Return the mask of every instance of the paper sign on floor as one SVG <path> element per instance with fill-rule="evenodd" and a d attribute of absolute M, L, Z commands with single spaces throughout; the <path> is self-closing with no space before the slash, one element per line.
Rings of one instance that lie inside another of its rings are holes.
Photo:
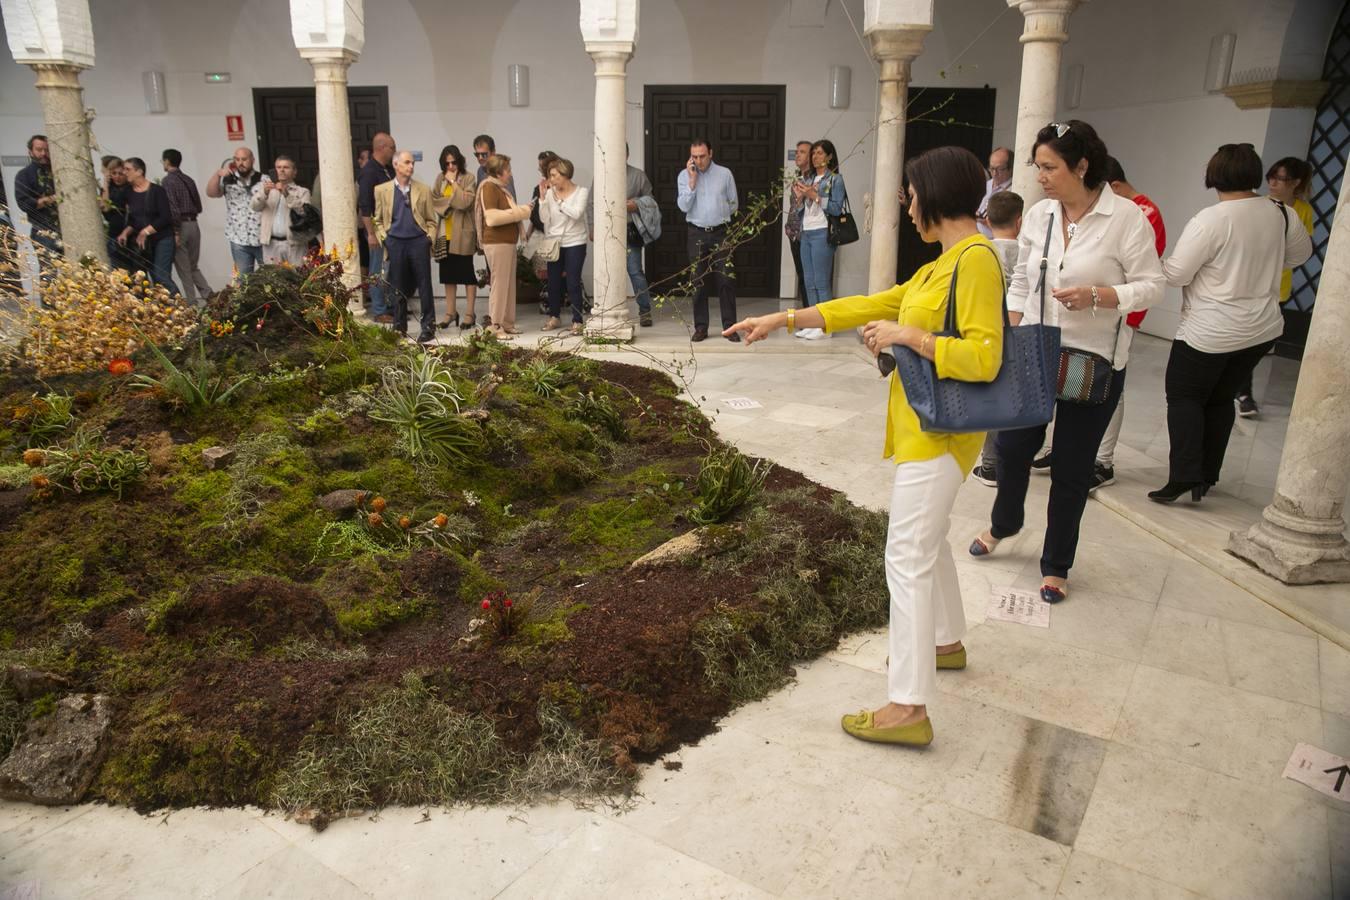
<path fill-rule="evenodd" d="M 1299 782 L 1333 798 L 1350 803 L 1350 761 L 1308 744 L 1298 742 L 1283 773 L 1283 777 Z"/>
<path fill-rule="evenodd" d="M 994 588 L 991 592 L 991 597 L 988 612 L 989 619 L 1046 628 L 1050 626 L 1050 605 L 1041 600 L 1038 593 L 1008 588 Z"/>
<path fill-rule="evenodd" d="M 749 398 L 741 397 L 735 398 L 726 398 L 722 401 L 732 408 L 740 410 L 758 408 L 762 408 L 762 404 Z"/>

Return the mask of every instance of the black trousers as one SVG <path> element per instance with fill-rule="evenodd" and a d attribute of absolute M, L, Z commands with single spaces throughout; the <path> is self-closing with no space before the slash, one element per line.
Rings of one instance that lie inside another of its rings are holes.
<path fill-rule="evenodd" d="M 408 300 L 415 288 L 420 298 L 420 325 L 422 334 L 435 333 L 435 305 L 431 277 L 430 240 L 423 234 L 413 238 L 402 238 L 391 235 L 386 238 L 385 276 L 392 289 L 394 303 L 393 326 L 396 331 L 406 333 L 409 313 Z"/>
<path fill-rule="evenodd" d="M 804 273 L 802 265 L 801 254 L 800 240 L 791 240 L 790 238 L 789 242 L 795 268 L 797 289 L 795 297 L 800 303 L 805 303 L 805 296 Z"/>
<path fill-rule="evenodd" d="M 1170 481 L 1217 483 L 1236 415 L 1232 399 L 1244 382 L 1249 386 L 1254 368 L 1272 347 L 1273 341 L 1229 353 L 1205 353 L 1189 346 L 1184 341 L 1174 340 L 1165 375 L 1168 432 L 1170 441 L 1169 476 Z"/>
<path fill-rule="evenodd" d="M 726 234 L 726 225 L 708 230 L 689 224 L 687 238 L 687 249 L 693 269 L 692 279 L 696 290 L 693 306 L 695 328 L 707 330 L 709 326 L 708 293 L 708 283 L 711 279 L 715 284 L 718 294 L 723 328 L 731 327 L 737 321 L 734 277 L 730 271 L 730 251 L 724 251 L 721 246 Z"/>
<path fill-rule="evenodd" d="M 1047 510 L 1047 525 L 1040 565 L 1041 575 L 1066 578 L 1074 563 L 1081 519 L 1089 495 L 1097 451 L 1123 390 L 1126 373 L 1123 369 L 1114 373 L 1107 399 L 1101 405 L 1091 406 L 1060 401 L 1056 403 L 1054 443 L 1051 470 L 1051 486 Z M 1046 425 L 1000 432 L 997 436 L 997 492 L 991 516 L 991 535 L 999 539 L 1019 533 L 1024 523 L 1024 509 L 1032 460 L 1043 445 Z"/>

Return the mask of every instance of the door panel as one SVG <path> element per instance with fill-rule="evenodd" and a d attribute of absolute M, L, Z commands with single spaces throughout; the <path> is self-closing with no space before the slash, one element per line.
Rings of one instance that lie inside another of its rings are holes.
<path fill-rule="evenodd" d="M 742 210 L 750 204 L 752 194 L 777 193 L 781 178 L 784 131 L 785 88 L 778 86 L 648 85 L 645 90 L 646 169 L 662 212 L 662 238 L 647 248 L 646 269 L 656 292 L 672 291 L 689 262 L 686 249 L 687 224 L 676 204 L 676 179 L 688 159 L 690 141 L 702 135 L 712 142 L 714 161 L 732 170 Z M 778 297 L 781 231 L 772 224 L 735 250 L 734 265 L 738 296 Z M 778 212 L 775 204 L 769 215 Z"/>
<path fill-rule="evenodd" d="M 319 169 L 315 93 L 313 88 L 254 88 L 256 121 L 258 125 L 260 170 L 269 171 L 276 156 L 289 155 L 297 164 L 297 183 L 310 188 Z M 388 96 L 386 87 L 348 87 L 348 97 L 351 126 L 351 154 L 353 161 L 360 149 L 369 147 L 374 134 L 389 130 Z"/>

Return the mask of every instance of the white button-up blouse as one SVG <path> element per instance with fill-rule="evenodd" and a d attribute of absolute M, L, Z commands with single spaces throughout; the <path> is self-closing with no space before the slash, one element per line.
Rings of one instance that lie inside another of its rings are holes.
<path fill-rule="evenodd" d="M 1061 327 L 1061 346 L 1093 352 L 1111 361 L 1116 371 L 1125 368 L 1133 330 L 1122 322 L 1127 313 L 1152 306 L 1162 298 L 1166 285 L 1155 245 L 1155 234 L 1140 207 L 1118 197 L 1105 185 L 1095 207 L 1078 222 L 1075 236 L 1065 249 L 1062 206 L 1058 200 L 1043 199 L 1024 214 L 1019 240 L 1018 260 L 1008 292 L 1008 310 L 1023 312 L 1022 325 L 1042 322 L 1039 285 L 1042 254 L 1047 258 L 1044 323 Z M 1090 286 L 1112 286 L 1118 295 L 1119 309 L 1068 310 L 1051 295 L 1054 288 Z"/>

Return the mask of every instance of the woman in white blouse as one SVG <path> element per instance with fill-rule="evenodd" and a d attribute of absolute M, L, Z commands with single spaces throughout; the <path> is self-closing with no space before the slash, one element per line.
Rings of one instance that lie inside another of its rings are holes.
<path fill-rule="evenodd" d="M 1062 346 L 1098 355 L 1109 365 L 1113 375 L 1104 402 L 1094 406 L 1060 399 L 1056 404 L 1054 446 L 1046 532 L 1040 564 L 1043 601 L 1055 603 L 1067 597 L 1067 579 L 1075 557 L 1080 522 L 1092 481 L 1096 451 L 1121 395 L 1133 329 L 1123 326 L 1125 314 L 1151 306 L 1163 295 L 1164 283 L 1152 229 L 1140 207 L 1115 195 L 1104 179 L 1108 151 L 1091 126 L 1078 120 L 1052 124 L 1039 131 L 1032 153 L 1045 198 L 1025 213 L 1019 240 L 1019 253 L 1007 299 L 1009 311 L 1020 309 L 1023 324 L 1043 322 L 1060 327 Z M 1043 443 L 1046 425 L 998 433 L 997 494 L 991 515 L 991 527 L 974 540 L 968 551 L 980 558 L 993 552 L 1000 541 L 1021 531 L 1031 463 Z M 1044 286 L 1040 285 L 1042 256 L 1047 260 Z"/>
<path fill-rule="evenodd" d="M 544 226 L 546 238 L 559 241 L 558 258 L 547 263 L 549 318 L 543 330 L 547 331 L 559 328 L 563 282 L 565 276 L 572 314 L 572 334 L 582 334 L 583 296 L 581 275 L 587 252 L 588 232 L 586 214 L 589 198 L 587 189 L 576 185 L 572 180 L 574 168 L 570 161 L 558 157 L 549 164 L 547 177 L 540 184 L 539 216 Z"/>
<path fill-rule="evenodd" d="M 1168 484 L 1148 495 L 1153 501 L 1168 503 L 1188 492 L 1196 502 L 1217 482 L 1236 415 L 1232 398 L 1283 331 L 1283 318 L 1279 309 L 1282 271 L 1304 263 L 1312 253 L 1311 239 L 1296 214 L 1279 203 L 1254 193 L 1262 182 L 1262 162 L 1251 144 L 1227 144 L 1220 147 L 1207 166 L 1205 186 L 1216 190 L 1219 202 L 1200 211 L 1186 227 L 1163 267 L 1168 283 L 1184 288 L 1181 321 L 1172 346 L 1165 377 L 1170 448 Z"/>

